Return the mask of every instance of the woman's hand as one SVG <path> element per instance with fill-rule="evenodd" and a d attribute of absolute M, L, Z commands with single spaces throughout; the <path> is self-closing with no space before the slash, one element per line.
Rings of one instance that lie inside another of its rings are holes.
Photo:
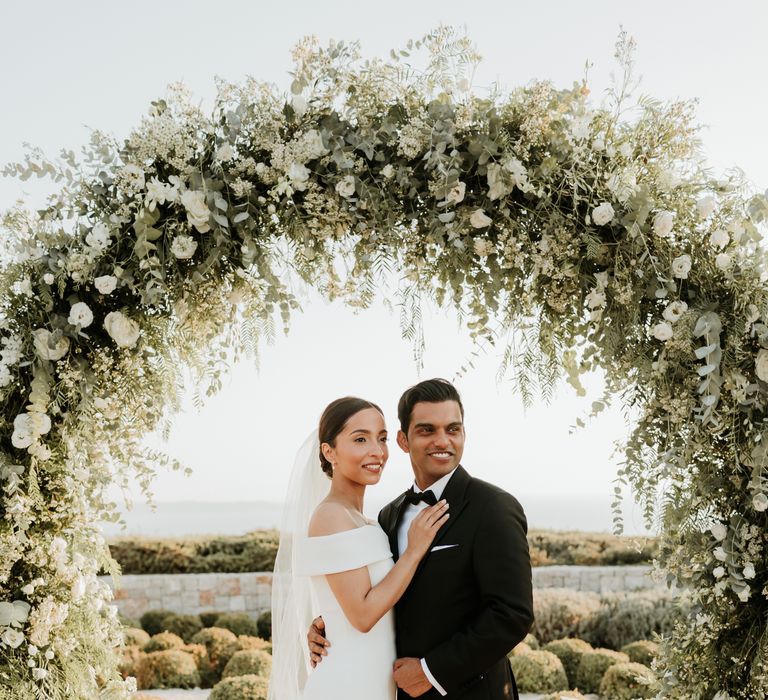
<path fill-rule="evenodd" d="M 438 531 L 447 520 L 449 516 L 448 509 L 449 503 L 444 499 L 434 505 L 423 509 L 413 520 L 408 531 L 408 550 L 411 550 L 421 558 L 425 555 Z"/>

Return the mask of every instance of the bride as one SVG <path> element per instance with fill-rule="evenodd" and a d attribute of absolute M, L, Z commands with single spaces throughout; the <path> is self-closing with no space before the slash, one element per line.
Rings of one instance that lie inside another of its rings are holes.
<path fill-rule="evenodd" d="M 365 518 L 362 511 L 366 486 L 377 484 L 388 457 L 386 425 L 380 408 L 369 401 L 349 396 L 330 403 L 323 413 L 316 433 L 311 434 L 298 453 L 290 483 L 273 580 L 272 612 L 273 632 L 273 665 L 269 690 L 269 700 L 394 700 L 397 694 L 391 671 L 396 657 L 393 608 L 406 589 L 439 529 L 448 517 L 446 500 L 420 511 L 408 530 L 408 547 L 394 564 L 387 536 L 376 522 Z M 334 652 L 312 671 L 305 636 L 312 619 L 321 613 L 333 633 Z"/>

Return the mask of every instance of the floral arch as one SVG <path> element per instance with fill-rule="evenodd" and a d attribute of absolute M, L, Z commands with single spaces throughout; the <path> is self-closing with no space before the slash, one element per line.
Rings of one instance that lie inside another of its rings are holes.
<path fill-rule="evenodd" d="M 641 99 L 626 109 L 632 42 L 621 36 L 617 51 L 626 78 L 599 108 L 589 103 L 586 83 L 561 91 L 544 82 L 481 99 L 470 92 L 469 77 L 477 59 L 467 39 L 442 28 L 382 61 L 361 61 L 356 45 L 300 43 L 289 98 L 261 83 L 221 84 L 212 117 L 206 117 L 179 88 L 158 102 L 123 144 L 97 132 L 78 159 L 72 151 L 51 162 L 36 151 L 4 171 L 8 176 L 50 176 L 62 185 L 41 211 L 9 210 L 2 219 L 10 258 L 0 271 L 0 699 L 126 697 L 111 649 L 121 637 L 109 591 L 95 576 L 101 567 L 117 573 L 96 522 L 118 517 L 104 490 L 113 479 L 138 479 L 147 491 L 159 455 L 146 453 L 139 440 L 177 407 L 181 368 L 191 364 L 212 393 L 217 389 L 227 351 L 254 353 L 260 336 L 297 307 L 285 276 L 294 273 L 327 295 L 366 305 L 383 269 L 398 268 L 406 281 L 401 292 L 415 304 L 419 295 L 455 305 L 474 338 L 497 341 L 502 330 L 523 329 L 524 344 L 506 348 L 523 390 L 535 379 L 548 383 L 564 372 L 577 388 L 580 374 L 600 366 L 608 388 L 595 410 L 617 396 L 640 411 L 619 476 L 650 505 L 659 494 L 663 546 L 659 563 L 671 584 L 691 589 L 696 608 L 664 645 L 663 680 L 668 697 L 761 697 L 768 692 L 768 483 L 764 466 L 768 449 L 768 277 L 759 240 L 768 205 L 736 172 L 717 180 L 703 168 L 690 104 Z M 427 48 L 428 69 L 417 73 L 404 62 L 409 52 Z"/>

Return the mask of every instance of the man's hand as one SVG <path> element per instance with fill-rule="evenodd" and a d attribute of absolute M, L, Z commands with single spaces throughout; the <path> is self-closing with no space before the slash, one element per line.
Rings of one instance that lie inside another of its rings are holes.
<path fill-rule="evenodd" d="M 423 671 L 419 658 L 400 658 L 395 661 L 393 669 L 393 676 L 397 686 L 411 697 L 418 697 L 430 690 L 433 686 L 427 678 Z"/>
<path fill-rule="evenodd" d="M 315 668 L 318 663 L 322 660 L 322 656 L 328 655 L 327 648 L 332 645 L 325 637 L 325 625 L 322 617 L 318 617 L 313 620 L 307 636 L 310 653 L 311 668 Z"/>

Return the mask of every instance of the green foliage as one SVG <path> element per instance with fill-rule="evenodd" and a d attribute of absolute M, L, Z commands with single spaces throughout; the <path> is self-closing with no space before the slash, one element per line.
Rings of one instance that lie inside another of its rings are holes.
<path fill-rule="evenodd" d="M 192 638 L 192 643 L 202 645 L 206 648 L 210 662 L 219 679 L 224 668 L 234 653 L 240 649 L 240 646 L 236 635 L 229 630 L 216 627 L 212 627 L 203 629 Z"/>
<path fill-rule="evenodd" d="M 193 688 L 200 685 L 200 678 L 194 656 L 179 649 L 168 649 L 170 650 L 157 651 L 143 655 L 136 664 L 136 676 L 138 689 L 165 688 Z"/>
<path fill-rule="evenodd" d="M 531 651 L 527 653 L 511 657 L 510 662 L 515 678 L 518 689 L 521 693 L 545 693 L 560 690 L 566 690 L 568 686 L 567 677 L 563 666 L 558 657 L 548 651 Z"/>
<path fill-rule="evenodd" d="M 556 655 L 562 663 L 568 679 L 569 687 L 576 687 L 577 675 L 578 668 L 583 654 L 593 650 L 592 646 L 583 640 L 575 638 L 565 638 L 550 642 L 543 647 L 543 649 Z"/>
<path fill-rule="evenodd" d="M 651 537 L 632 537 L 595 533 L 547 531 L 531 530 L 528 535 L 532 566 L 559 565 L 603 566 L 616 565 L 649 564 L 658 552 L 658 539 Z"/>
<path fill-rule="evenodd" d="M 621 652 L 627 654 L 631 662 L 638 663 L 650 667 L 654 659 L 658 657 L 659 651 L 659 644 L 649 640 L 639 640 L 627 644 L 621 648 Z"/>
<path fill-rule="evenodd" d="M 627 662 L 616 664 L 607 669 L 600 684 L 599 691 L 601 696 L 615 700 L 637 700 L 641 698 L 656 698 L 660 687 L 654 674 L 650 668 L 638 663 Z"/>
<path fill-rule="evenodd" d="M 648 591 L 603 596 L 599 609 L 581 621 L 579 628 L 580 636 L 595 646 L 619 649 L 630 642 L 650 638 L 655 634 L 665 635 L 670 633 L 675 623 L 688 615 L 689 606 L 684 600 L 673 598 L 668 594 Z"/>
<path fill-rule="evenodd" d="M 147 653 L 172 649 L 178 649 L 184 646 L 185 642 L 181 637 L 170 632 L 161 632 L 151 637 L 144 645 L 143 651 Z"/>
<path fill-rule="evenodd" d="M 159 609 L 145 611 L 140 618 L 141 626 L 150 636 L 166 631 L 165 622 L 166 617 L 178 614 L 170 611 Z"/>
<path fill-rule="evenodd" d="M 595 593 L 574 591 L 567 589 L 538 589 L 534 590 L 534 621 L 531 631 L 543 644 L 554 640 L 576 635 L 584 622 L 597 612 L 600 608 L 600 597 Z"/>
<path fill-rule="evenodd" d="M 142 629 L 129 627 L 125 627 L 123 630 L 123 641 L 126 646 L 135 646 L 142 647 L 150 640 L 150 635 Z"/>
<path fill-rule="evenodd" d="M 120 657 L 118 669 L 123 678 L 136 675 L 136 668 L 139 660 L 144 654 L 139 646 L 132 645 L 126 646 L 120 649 Z"/>
<path fill-rule="evenodd" d="M 208 611 L 206 612 L 200 613 L 200 618 L 204 628 L 208 628 L 214 626 L 217 619 L 223 613 L 220 611 Z"/>
<path fill-rule="evenodd" d="M 272 656 L 267 652 L 262 650 L 252 649 L 244 649 L 235 652 L 225 667 L 222 674 L 222 678 L 252 674 L 268 678 L 270 674 L 272 663 Z"/>
<path fill-rule="evenodd" d="M 259 633 L 259 627 L 256 620 L 249 614 L 240 612 L 232 612 L 230 613 L 224 613 L 219 616 L 216 621 L 216 627 L 230 630 L 236 635 L 262 636 Z"/>
<path fill-rule="evenodd" d="M 271 640 L 272 636 L 272 631 L 271 610 L 267 610 L 259 615 L 257 619 L 258 635 L 260 637 L 267 640 Z"/>
<path fill-rule="evenodd" d="M 267 679 L 257 675 L 246 675 L 242 676 L 235 676 L 227 678 L 215 685 L 209 697 L 209 700 L 267 700 L 268 684 Z"/>
<path fill-rule="evenodd" d="M 195 614 L 172 614 L 167 616 L 163 620 L 163 624 L 166 631 L 173 633 L 182 638 L 185 642 L 189 642 L 193 636 L 203 628 L 203 624 L 200 616 Z"/>
<path fill-rule="evenodd" d="M 528 633 L 523 641 L 523 642 L 527 644 L 531 649 L 536 650 L 540 649 L 540 645 L 539 641 L 532 633 Z"/>
<path fill-rule="evenodd" d="M 256 649 L 266 651 L 271 654 L 272 652 L 272 643 L 260 637 L 256 637 L 247 635 L 238 635 L 238 642 L 241 649 Z"/>
<path fill-rule="evenodd" d="M 584 693 L 598 693 L 602 679 L 607 669 L 615 664 L 629 662 L 629 658 L 626 654 L 608 649 L 598 648 L 582 654 L 576 674 L 576 686 Z"/>

